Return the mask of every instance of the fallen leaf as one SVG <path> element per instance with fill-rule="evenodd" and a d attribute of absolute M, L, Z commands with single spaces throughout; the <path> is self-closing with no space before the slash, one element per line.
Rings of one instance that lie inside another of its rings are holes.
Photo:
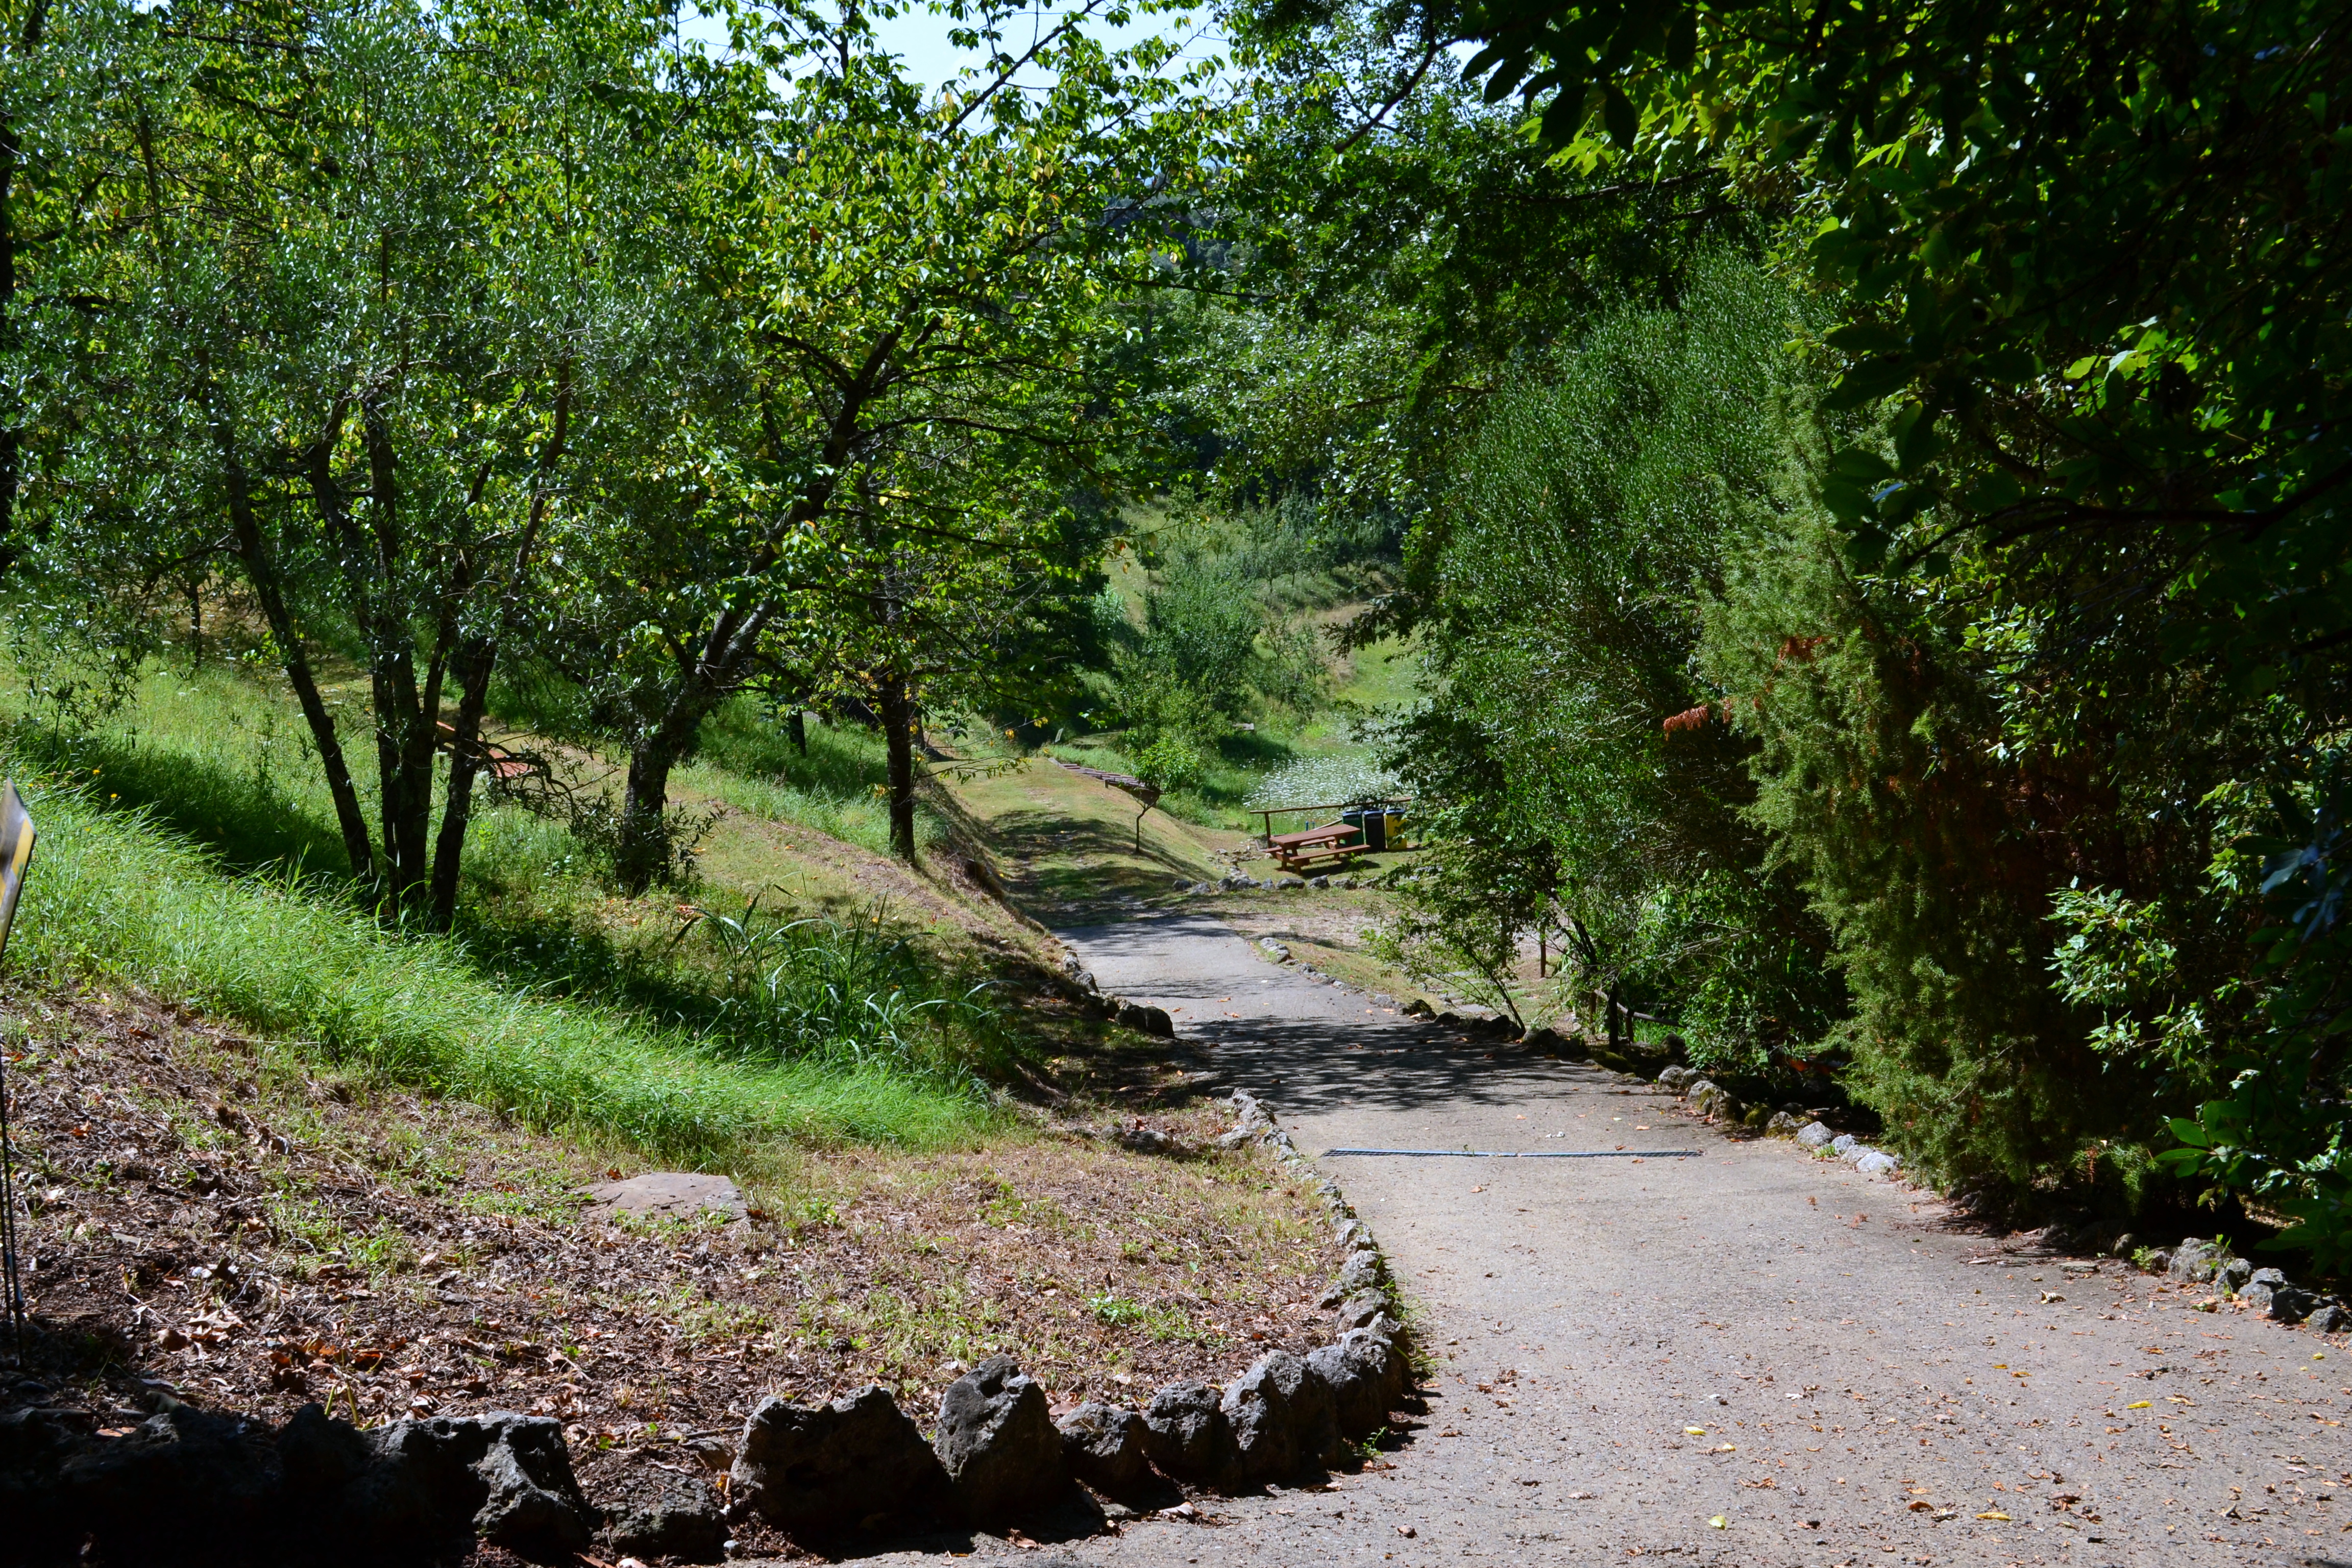
<path fill-rule="evenodd" d="M 2010 1521 L 2010 1516 L 1997 1510 L 1981 1512 L 1975 1516 L 1978 1520 L 2006 1521 Z"/>
<path fill-rule="evenodd" d="M 1722 1515 L 1717 1515 L 1710 1518 L 1708 1522 L 1711 1528 L 1721 1530 L 1727 1528 L 1727 1519 Z"/>
<path fill-rule="evenodd" d="M 1694 1436 L 1706 1436 L 1706 1429 L 1698 1426 L 1689 1426 L 1685 1428 L 1685 1435 Z"/>
<path fill-rule="evenodd" d="M 2126 1409 L 2138 1409 L 2150 1408 L 2151 1401 L 2143 1400 L 2130 1403 L 2126 1405 Z"/>
<path fill-rule="evenodd" d="M 1408 1525 L 1400 1525 L 1395 1527 L 1398 1533 L 1402 1536 L 1408 1539 L 1416 1537 L 1416 1531 L 1414 1527 Z"/>

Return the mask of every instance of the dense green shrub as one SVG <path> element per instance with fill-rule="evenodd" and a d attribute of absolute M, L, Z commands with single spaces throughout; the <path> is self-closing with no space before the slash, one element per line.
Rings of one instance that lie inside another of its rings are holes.
<path fill-rule="evenodd" d="M 1725 554 L 1794 502 L 1808 391 L 1783 345 L 1804 326 L 1802 301 L 1757 267 L 1722 258 L 1695 269 L 1680 310 L 1623 308 L 1496 403 L 1465 452 L 1446 500 L 1415 535 L 1407 577 L 1435 679 L 1430 706 L 1393 735 L 1393 763 L 1423 799 L 1435 871 L 1416 885 L 1413 930 L 1491 970 L 1539 925 L 1559 932 L 1580 993 L 1674 1017 L 1702 1058 L 1747 1063 L 1810 1047 L 1836 1016 L 1840 986 L 1826 964 L 1828 938 L 1744 811 L 1753 791 L 1742 767 L 1749 746 L 1718 725 L 1664 725 L 1717 696 L 1695 668 L 1703 607 L 1721 577 Z"/>

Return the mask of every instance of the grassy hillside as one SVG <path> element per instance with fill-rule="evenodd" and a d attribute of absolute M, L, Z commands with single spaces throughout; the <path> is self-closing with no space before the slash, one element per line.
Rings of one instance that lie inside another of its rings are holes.
<path fill-rule="evenodd" d="M 326 794 L 297 716 L 274 684 L 226 665 L 194 671 L 152 667 L 101 722 L 67 728 L 18 704 L 5 712 L 5 766 L 25 789 L 42 835 L 12 957 L 51 983 L 126 983 L 240 1022 L 337 1065 L 509 1110 L 533 1124 L 629 1142 L 665 1158 L 741 1165 L 765 1144 L 857 1140 L 932 1148 L 984 1136 L 1002 1121 L 989 1084 L 1013 1077 L 1043 1017 L 1001 1006 L 995 984 L 1039 954 L 1038 933 L 968 882 L 919 877 L 857 840 L 880 837 L 870 782 L 880 763 L 862 737 L 813 725 L 809 758 L 767 747 L 747 714 L 730 713 L 679 791 L 686 808 L 711 814 L 691 887 L 630 900 L 610 892 L 593 858 L 562 825 L 508 803 L 483 811 L 468 843 L 459 930 L 447 939 L 394 932 L 351 901 Z M 591 793 L 611 765 L 587 752 L 558 749 L 562 773 Z M 944 850 L 953 829 L 935 817 L 930 837 Z"/>

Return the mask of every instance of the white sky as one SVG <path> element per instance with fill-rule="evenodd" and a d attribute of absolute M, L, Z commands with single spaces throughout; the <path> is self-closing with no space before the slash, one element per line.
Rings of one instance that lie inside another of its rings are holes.
<path fill-rule="evenodd" d="M 908 78 L 934 89 L 963 67 L 981 64 L 984 56 L 954 49 L 947 36 L 957 24 L 918 5 L 910 13 L 874 22 L 875 32 L 886 48 L 901 58 Z M 1204 17 L 1194 15 L 1181 29 L 1182 13 L 1136 16 L 1124 27 L 1113 27 L 1095 19 L 1084 24 L 1086 32 L 1111 48 L 1132 44 L 1159 32 L 1188 41 L 1184 57 L 1194 60 L 1218 52 L 1218 39 L 1204 32 Z M 1003 26 L 1003 47 L 1015 55 L 1027 47 L 1037 30 L 1050 28 L 1069 7 L 1034 10 L 1020 19 L 1008 18 Z M 681 25 L 686 36 L 715 46 L 722 41 L 722 31 L 707 18 L 693 15 Z"/>

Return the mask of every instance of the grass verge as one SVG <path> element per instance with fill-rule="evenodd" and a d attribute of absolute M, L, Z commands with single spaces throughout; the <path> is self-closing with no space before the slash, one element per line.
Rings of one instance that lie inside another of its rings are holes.
<path fill-rule="evenodd" d="M 231 874 L 210 854 L 141 816 L 105 811 L 73 788 L 22 784 L 42 837 L 10 949 L 16 965 L 56 982 L 125 982 L 285 1038 L 320 1061 L 505 1110 L 533 1125 L 620 1139 L 666 1159 L 739 1164 L 762 1142 L 858 1140 L 937 1147 L 971 1139 L 993 1115 L 979 1091 L 926 1079 L 884 1063 L 719 1060 L 699 1037 L 619 1012 L 500 986 L 477 971 L 462 948 L 444 940 L 403 937 L 289 874 Z"/>

